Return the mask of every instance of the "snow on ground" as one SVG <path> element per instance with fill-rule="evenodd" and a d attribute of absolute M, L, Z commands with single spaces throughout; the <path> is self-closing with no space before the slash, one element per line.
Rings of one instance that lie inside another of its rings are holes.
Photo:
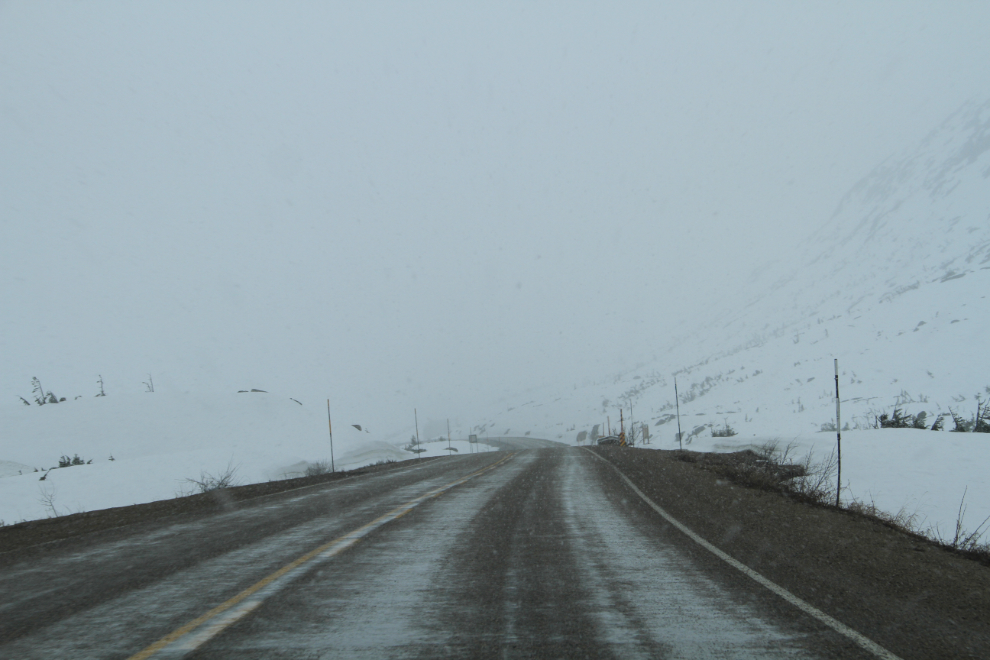
<path fill-rule="evenodd" d="M 906 515 L 915 517 L 914 524 L 921 531 L 938 531 L 943 538 L 952 538 L 960 505 L 965 495 L 964 528 L 973 530 L 990 516 L 990 475 L 986 468 L 990 461 L 990 438 L 983 434 L 963 433 L 941 433 L 912 429 L 845 430 L 842 435 L 842 498 L 845 505 L 854 500 L 875 505 L 880 509 L 895 514 L 903 510 Z M 831 432 L 784 436 L 774 436 L 717 438 L 707 434 L 697 438 L 686 448 L 695 451 L 727 452 L 748 449 L 758 450 L 768 442 L 776 442 L 779 450 L 793 444 L 793 454 L 798 461 L 810 452 L 815 463 L 820 461 L 836 449 L 836 434 Z"/>
<path fill-rule="evenodd" d="M 200 396 L 156 392 L 131 396 L 88 398 L 40 407 L 19 405 L 0 409 L 0 470 L 9 476 L 0 479 L 0 518 L 5 524 L 57 515 L 146 502 L 197 492 L 197 486 L 188 480 L 220 475 L 233 468 L 235 482 L 245 484 L 303 475 L 309 464 L 331 459 L 326 409 L 298 404 L 287 397 L 265 393 Z M 341 421 L 334 424 L 334 458 L 337 469 L 350 469 L 384 460 L 404 460 L 415 455 Z M 39 472 L 57 466 L 62 455 L 92 463 Z"/>

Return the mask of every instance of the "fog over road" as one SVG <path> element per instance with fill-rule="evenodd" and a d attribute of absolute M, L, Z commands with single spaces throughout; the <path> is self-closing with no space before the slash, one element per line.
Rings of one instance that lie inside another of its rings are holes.
<path fill-rule="evenodd" d="M 654 512 L 609 465 L 588 451 L 537 440 L 503 440 L 502 451 L 454 457 L 260 498 L 220 514 L 180 517 L 96 534 L 35 551 L 0 565 L 0 657 L 155 658 L 608 657 L 692 658 L 873 657 L 704 550 Z"/>

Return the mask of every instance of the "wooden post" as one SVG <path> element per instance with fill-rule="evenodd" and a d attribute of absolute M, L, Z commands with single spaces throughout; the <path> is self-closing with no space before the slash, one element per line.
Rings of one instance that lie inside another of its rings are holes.
<path fill-rule="evenodd" d="M 333 448 L 332 439 L 332 423 L 330 415 L 330 402 L 328 398 L 327 402 L 328 414 L 328 425 L 330 440 L 332 470 L 335 474 L 335 468 Z"/>
<path fill-rule="evenodd" d="M 679 413 L 679 399 L 676 380 L 676 375 L 674 379 L 675 387 L 675 402 L 677 414 L 678 432 L 679 449 L 683 450 L 682 439 L 682 434 Z"/>
<path fill-rule="evenodd" d="M 834 361 L 835 369 L 836 403 L 836 420 L 837 442 L 837 451 L 838 467 L 837 482 L 836 499 L 835 503 L 836 507 L 840 507 L 841 477 L 841 429 L 840 406 L 839 381 L 839 375 L 837 363 L 837 357 Z"/>

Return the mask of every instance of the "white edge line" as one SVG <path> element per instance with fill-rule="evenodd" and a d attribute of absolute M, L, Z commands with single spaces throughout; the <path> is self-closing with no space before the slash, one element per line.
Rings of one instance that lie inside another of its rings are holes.
<path fill-rule="evenodd" d="M 612 467 L 633 491 L 668 522 L 704 548 L 733 567 L 804 612 L 850 639 L 864 649 L 885 660 L 900 660 L 902 659 L 875 642 L 808 603 L 755 571 L 710 543 L 673 517 L 642 492 L 615 464 L 589 450 L 591 455 Z"/>

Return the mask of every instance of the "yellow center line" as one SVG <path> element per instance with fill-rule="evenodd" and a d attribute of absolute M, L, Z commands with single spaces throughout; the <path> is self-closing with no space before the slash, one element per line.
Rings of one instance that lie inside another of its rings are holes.
<path fill-rule="evenodd" d="M 347 544 L 341 551 L 354 544 L 369 530 L 401 517 L 423 502 L 498 466 L 513 457 L 514 452 L 493 464 L 418 497 L 358 528 L 334 540 L 320 546 L 304 554 L 226 601 L 180 627 L 132 656 L 127 660 L 145 660 L 187 635 L 212 619 L 225 612 L 294 570 L 318 556 L 331 551 L 337 546 Z"/>

